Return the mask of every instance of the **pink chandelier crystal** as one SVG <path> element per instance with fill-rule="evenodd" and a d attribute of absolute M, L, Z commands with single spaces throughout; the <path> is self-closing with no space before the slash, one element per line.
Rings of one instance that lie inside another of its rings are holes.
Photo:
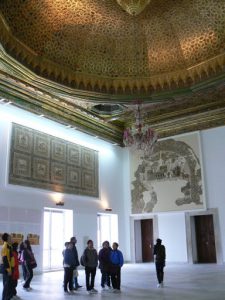
<path fill-rule="evenodd" d="M 123 142 L 126 147 L 129 147 L 134 150 L 140 150 L 144 152 L 146 154 L 151 154 L 152 151 L 155 143 L 157 142 L 157 133 L 151 128 L 146 125 L 143 125 L 142 117 L 141 114 L 140 105 L 138 105 L 137 108 L 135 115 L 136 119 L 135 125 L 131 127 L 124 130 L 123 138 Z"/>

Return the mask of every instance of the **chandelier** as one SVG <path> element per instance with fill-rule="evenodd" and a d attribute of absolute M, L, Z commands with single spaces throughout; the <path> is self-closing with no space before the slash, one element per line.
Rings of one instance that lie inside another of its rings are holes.
<path fill-rule="evenodd" d="M 143 123 L 140 106 L 141 105 L 137 105 L 137 108 L 135 112 L 135 119 L 136 117 L 135 125 L 131 127 L 124 130 L 123 138 L 123 142 L 126 147 L 130 147 L 132 150 L 139 151 L 143 151 L 145 155 L 150 155 L 152 152 L 154 145 L 157 141 L 157 133 L 151 128 L 146 125 L 143 124 Z"/>
<path fill-rule="evenodd" d="M 117 0 L 118 4 L 124 9 L 131 15 L 135 16 L 141 13 L 150 2 L 152 0 Z"/>

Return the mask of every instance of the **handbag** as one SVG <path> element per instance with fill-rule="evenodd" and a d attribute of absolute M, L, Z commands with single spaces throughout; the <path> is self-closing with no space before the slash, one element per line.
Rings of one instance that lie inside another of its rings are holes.
<path fill-rule="evenodd" d="M 30 258 L 31 258 L 29 263 L 32 269 L 36 268 L 37 266 L 37 265 L 34 255 L 32 251 L 28 250 L 28 252 L 30 256 Z"/>
<path fill-rule="evenodd" d="M 31 261 L 30 264 L 32 269 L 36 268 L 37 266 L 37 264 L 35 260 L 33 261 Z"/>

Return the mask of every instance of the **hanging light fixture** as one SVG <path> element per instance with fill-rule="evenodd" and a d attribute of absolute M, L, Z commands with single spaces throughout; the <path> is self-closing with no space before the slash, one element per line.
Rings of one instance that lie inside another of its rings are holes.
<path fill-rule="evenodd" d="M 142 118 L 140 104 L 138 104 L 135 113 L 135 125 L 125 129 L 124 131 L 123 138 L 123 142 L 126 147 L 130 147 L 132 150 L 139 151 L 143 151 L 145 155 L 150 155 L 152 152 L 154 145 L 157 141 L 157 134 L 153 129 L 148 126 L 143 124 L 143 120 Z"/>

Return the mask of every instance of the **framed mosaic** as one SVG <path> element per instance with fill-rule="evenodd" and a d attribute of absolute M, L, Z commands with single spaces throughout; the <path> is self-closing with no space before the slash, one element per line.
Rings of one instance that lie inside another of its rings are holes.
<path fill-rule="evenodd" d="M 85 195 L 93 197 L 99 197 L 98 152 L 50 135 L 14 123 L 12 124 L 11 147 L 9 166 L 9 183 L 24 186 L 46 189 L 58 192 L 68 193 L 80 195 Z"/>
<path fill-rule="evenodd" d="M 135 153 L 131 153 L 131 192 L 132 214 L 159 212 L 178 211 L 182 211 L 198 209 L 204 209 L 205 205 L 204 190 L 203 186 L 201 157 L 199 133 L 192 133 L 172 138 L 158 141 L 155 146 L 152 154 L 148 157 Z"/>
<path fill-rule="evenodd" d="M 37 133 L 34 137 L 34 154 L 40 157 L 40 156 L 46 158 L 50 158 L 50 146 L 49 144 L 50 142 L 46 135 Z"/>

